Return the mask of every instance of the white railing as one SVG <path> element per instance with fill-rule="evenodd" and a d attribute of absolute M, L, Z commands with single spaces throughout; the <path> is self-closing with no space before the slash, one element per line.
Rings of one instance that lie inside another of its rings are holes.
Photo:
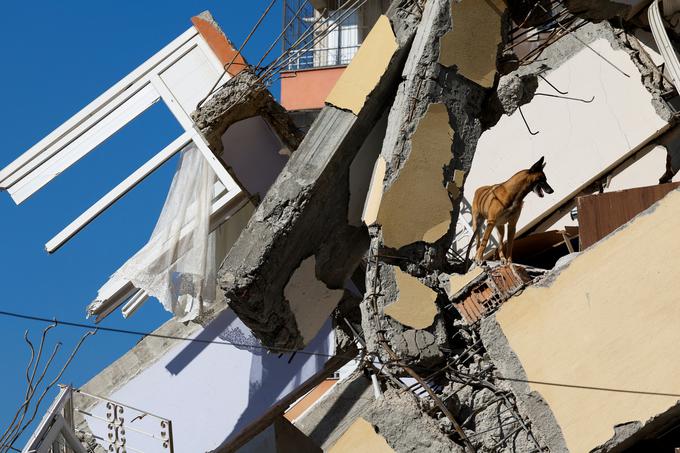
<path fill-rule="evenodd" d="M 344 47 L 331 47 L 308 49 L 292 50 L 290 54 L 290 61 L 287 68 L 289 70 L 298 70 L 345 65 L 349 64 L 361 45 L 353 45 Z"/>

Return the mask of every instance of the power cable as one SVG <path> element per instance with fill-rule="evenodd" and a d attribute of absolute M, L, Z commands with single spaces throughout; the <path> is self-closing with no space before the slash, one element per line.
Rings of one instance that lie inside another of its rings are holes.
<path fill-rule="evenodd" d="M 210 340 L 205 339 L 184 337 L 172 335 L 167 335 L 149 332 L 109 327 L 77 322 L 60 320 L 56 319 L 6 311 L 0 311 L 0 316 L 2 316 L 47 323 L 106 332 L 165 339 L 182 341 L 205 344 L 212 344 L 227 345 L 237 347 L 242 347 L 248 349 L 258 349 L 271 352 L 268 348 L 260 345 L 247 344 L 228 341 Z M 315 352 L 291 349 L 292 348 L 275 348 L 275 352 L 287 352 L 313 356 L 318 356 L 328 358 L 342 358 L 353 359 L 357 356 L 348 356 L 327 354 Z"/>
<path fill-rule="evenodd" d="M 220 76 L 209 91 L 207 95 L 199 101 L 196 107 L 197 111 L 201 106 L 210 96 L 215 90 L 219 84 L 219 83 L 241 53 L 246 44 L 247 44 L 269 12 L 274 5 L 278 0 L 271 0 L 269 5 L 261 15 L 259 19 L 256 23 L 252 28 L 249 34 L 234 55 L 231 61 L 223 66 L 224 70 Z"/>
<path fill-rule="evenodd" d="M 206 344 L 216 344 L 253 349 L 259 349 L 270 352 L 268 348 L 258 345 L 249 344 L 226 341 L 208 340 L 170 335 L 166 335 L 142 331 L 107 327 L 90 324 L 59 320 L 55 318 L 49 318 L 6 311 L 0 311 L 0 316 L 10 317 L 14 318 L 47 323 L 107 332 L 174 340 Z M 578 389 L 653 396 L 662 396 L 680 398 L 680 394 L 661 392 L 645 391 L 581 385 L 575 384 L 560 383 L 508 377 L 494 375 L 494 379 L 523 383 L 561 387 Z M 356 359 L 355 355 L 350 356 L 334 355 L 307 351 L 303 351 L 287 348 L 276 348 L 276 352 L 288 352 L 311 356 L 317 356 L 329 358 L 346 358 L 351 360 Z"/>

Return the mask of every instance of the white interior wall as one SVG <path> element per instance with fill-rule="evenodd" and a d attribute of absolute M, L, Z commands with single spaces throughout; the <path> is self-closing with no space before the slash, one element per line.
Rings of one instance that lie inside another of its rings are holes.
<path fill-rule="evenodd" d="M 258 194 L 262 199 L 288 160 L 289 151 L 281 142 L 277 136 L 262 117 L 258 116 L 237 122 L 229 127 L 222 137 L 224 148 L 221 157 L 226 164 L 231 167 L 236 178 L 249 194 L 254 195 Z"/>

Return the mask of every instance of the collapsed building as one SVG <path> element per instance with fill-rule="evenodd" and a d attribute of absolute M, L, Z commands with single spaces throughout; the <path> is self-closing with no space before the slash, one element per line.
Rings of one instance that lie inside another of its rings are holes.
<path fill-rule="evenodd" d="M 673 178 L 680 167 L 680 140 L 675 123 L 680 64 L 674 52 L 676 2 L 630 2 L 417 0 L 368 1 L 359 8 L 320 0 L 287 4 L 291 25 L 307 10 L 308 36 L 319 37 L 283 65 L 281 105 L 267 91 L 267 69 L 249 65 L 207 14 L 193 18 L 193 27 L 0 173 L 0 184 L 19 204 L 159 99 L 164 101 L 186 132 L 67 227 L 45 246 L 52 253 L 175 153 L 183 156 L 156 230 L 175 239 L 156 236 L 104 285 L 87 312 L 99 322 L 119 309 L 128 317 L 156 296 L 175 317 L 81 388 L 64 387 L 24 451 L 48 451 L 61 435 L 74 450 L 145 451 L 480 451 L 668 451 L 678 445 L 676 320 L 674 268 L 680 201 Z M 483 264 L 473 267 L 465 255 L 472 245 L 471 201 L 475 188 L 500 182 L 544 155 L 553 195 L 528 199 L 518 223 L 513 264 L 494 260 L 494 240 Z M 177 284 L 177 276 L 194 275 L 195 251 L 201 250 L 202 279 Z M 304 32 L 288 39 L 291 49 L 304 40 Z M 171 206 L 186 206 L 181 217 Z"/>

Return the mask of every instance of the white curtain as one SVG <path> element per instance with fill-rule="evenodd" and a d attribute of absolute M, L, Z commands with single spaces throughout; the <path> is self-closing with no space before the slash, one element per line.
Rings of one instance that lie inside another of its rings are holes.
<path fill-rule="evenodd" d="M 102 300 L 102 292 L 107 286 L 120 281 L 129 281 L 137 288 L 158 299 L 165 308 L 176 316 L 180 322 L 194 319 L 215 301 L 216 285 L 215 235 L 210 232 L 210 214 L 216 178 L 205 159 L 192 142 L 181 153 L 181 158 L 160 216 L 148 243 L 113 275 L 102 289 L 93 305 Z"/>

